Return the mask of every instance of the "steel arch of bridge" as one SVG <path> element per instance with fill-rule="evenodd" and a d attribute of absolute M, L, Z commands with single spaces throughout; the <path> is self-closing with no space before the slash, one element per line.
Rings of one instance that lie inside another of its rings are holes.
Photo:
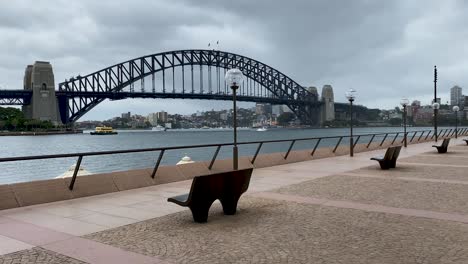
<path fill-rule="evenodd" d="M 238 91 L 238 101 L 262 102 L 287 105 L 304 123 L 317 123 L 319 102 L 317 96 L 310 93 L 296 82 L 279 71 L 263 63 L 247 57 L 232 53 L 215 50 L 178 50 L 148 55 L 117 64 L 85 76 L 79 76 L 66 81 L 59 84 L 59 90 L 57 94 L 62 121 L 64 123 L 74 122 L 105 99 L 142 98 L 172 98 L 195 99 L 232 100 L 231 92 L 220 78 L 221 69 L 237 68 L 242 71 L 247 78 Z M 181 80 L 182 92 L 176 92 L 175 85 L 175 69 L 180 67 L 182 71 Z M 172 91 L 166 88 L 165 72 L 172 69 Z M 162 91 L 157 91 L 155 84 L 155 73 L 162 73 Z M 200 69 L 198 90 L 194 90 L 194 70 Z M 203 67 L 208 68 L 208 87 L 204 90 Z M 213 89 L 212 71 L 211 67 L 215 67 L 217 77 L 215 83 L 217 89 Z M 146 92 L 145 80 L 151 76 L 151 92 Z M 134 84 L 140 80 L 141 92 L 134 92 Z M 189 71 L 190 83 L 186 82 L 186 71 Z M 130 87 L 130 91 L 124 91 L 125 87 Z M 247 94 L 242 92 L 247 90 Z"/>

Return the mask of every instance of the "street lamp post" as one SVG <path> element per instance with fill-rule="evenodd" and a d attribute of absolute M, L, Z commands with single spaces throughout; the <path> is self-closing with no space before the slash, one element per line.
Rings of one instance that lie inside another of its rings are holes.
<path fill-rule="evenodd" d="M 455 115 L 455 138 L 458 138 L 458 111 L 460 110 L 459 106 L 455 106 L 451 109 L 454 111 Z"/>
<path fill-rule="evenodd" d="M 233 137 L 234 135 L 233 158 L 233 170 L 238 170 L 238 158 L 237 135 L 237 124 L 236 93 L 239 86 L 241 84 L 244 77 L 242 73 L 239 69 L 231 69 L 226 72 L 225 78 L 227 83 L 230 87 L 232 89 L 233 97 L 233 128 L 234 132 Z"/>
<path fill-rule="evenodd" d="M 435 139 L 436 143 L 438 139 L 437 124 L 437 117 L 438 111 L 440 107 L 440 104 L 436 102 L 432 104 L 432 106 L 434 110 L 434 131 Z"/>
<path fill-rule="evenodd" d="M 404 146 L 406 149 L 407 145 L 407 134 L 406 130 L 407 124 L 406 125 L 407 119 L 407 105 L 409 104 L 409 100 L 407 98 L 403 98 L 400 103 L 403 107 L 403 114 L 404 132 Z"/>
<path fill-rule="evenodd" d="M 437 126 L 437 118 L 438 110 L 440 106 L 437 102 L 437 68 L 438 67 L 434 66 L 434 99 L 433 104 L 434 113 L 434 131 L 435 139 L 436 143 L 438 139 Z M 434 106 L 438 106 L 436 107 L 434 107 Z"/>
<path fill-rule="evenodd" d="M 355 90 L 351 88 L 346 94 L 346 98 L 349 100 L 350 104 L 350 156 L 353 157 L 354 155 L 354 148 L 353 131 L 353 117 L 352 106 L 355 99 L 356 90 L 355 92 Z"/>

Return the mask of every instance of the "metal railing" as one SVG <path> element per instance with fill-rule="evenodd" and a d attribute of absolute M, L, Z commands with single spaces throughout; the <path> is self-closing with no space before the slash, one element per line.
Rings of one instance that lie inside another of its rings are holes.
<path fill-rule="evenodd" d="M 152 172 L 151 177 L 154 179 L 160 165 L 165 152 L 170 150 L 189 149 L 216 147 L 215 151 L 208 167 L 211 170 L 215 162 L 221 147 L 226 146 L 232 146 L 234 143 L 220 143 L 216 144 L 203 144 L 197 145 L 179 146 L 152 148 L 121 150 L 109 151 L 87 152 L 48 155 L 30 156 L 20 156 L 16 157 L 0 158 L 0 163 L 5 162 L 51 159 L 78 157 L 75 167 L 72 178 L 69 185 L 69 189 L 73 190 L 77 175 L 80 168 L 83 157 L 132 153 L 150 152 L 159 151 L 159 154 Z M 272 140 L 241 142 L 236 143 L 239 145 L 249 145 L 258 144 L 255 152 L 250 161 L 253 166 L 262 147 L 266 144 L 285 142 L 291 142 L 283 158 L 287 159 L 296 142 L 317 140 L 309 156 L 314 156 L 319 144 L 325 140 L 334 139 L 339 139 L 331 152 L 335 153 L 344 138 L 350 138 L 349 134 L 342 136 L 318 137 Z M 361 138 L 370 137 L 370 141 L 366 143 L 367 150 L 373 142 L 376 136 L 383 136 L 378 146 L 381 147 L 390 135 L 395 135 L 391 141 L 391 145 L 395 144 L 400 135 L 402 139 L 396 143 L 403 143 L 405 138 L 403 132 L 388 132 L 386 133 L 362 134 L 353 136 L 357 139 L 354 142 L 353 148 L 356 146 Z M 409 144 L 417 137 L 417 143 L 423 138 L 428 141 L 429 135 L 433 140 L 434 136 L 433 130 L 421 130 L 417 131 L 410 131 L 406 133 L 407 140 L 411 134 Z M 439 138 L 450 137 L 455 135 L 455 129 L 441 129 L 438 134 Z M 458 136 L 468 135 L 468 128 L 458 128 Z"/>

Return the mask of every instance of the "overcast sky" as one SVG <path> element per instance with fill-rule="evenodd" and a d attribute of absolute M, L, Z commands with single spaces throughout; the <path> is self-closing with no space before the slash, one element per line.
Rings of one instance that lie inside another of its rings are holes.
<path fill-rule="evenodd" d="M 143 55 L 179 49 L 205 49 L 208 42 L 220 42 L 219 49 L 244 55 L 261 61 L 281 71 L 304 86 L 318 86 L 320 92 L 323 85 L 332 84 L 335 94 L 335 101 L 345 101 L 344 93 L 351 87 L 358 91 L 357 103 L 371 107 L 394 108 L 403 96 L 429 103 L 433 94 L 433 66 L 438 65 L 440 96 L 443 102 L 449 101 L 449 88 L 455 85 L 468 88 L 468 29 L 468 1 L 444 0 L 390 0 L 386 1 L 364 0 L 293 0 L 289 1 L 243 0 L 232 1 L 222 0 L 154 0 L 150 1 L 136 0 L 128 1 L 106 0 L 57 1 L 49 0 L 0 0 L 0 86 L 6 89 L 22 89 L 25 66 L 37 60 L 50 61 L 54 68 L 56 84 L 71 76 L 84 75 L 117 63 Z M 163 110 L 173 113 L 190 113 L 200 110 L 228 108 L 231 103 L 211 101 L 135 99 L 101 103 L 80 120 L 106 119 L 126 111 L 142 114 Z"/>

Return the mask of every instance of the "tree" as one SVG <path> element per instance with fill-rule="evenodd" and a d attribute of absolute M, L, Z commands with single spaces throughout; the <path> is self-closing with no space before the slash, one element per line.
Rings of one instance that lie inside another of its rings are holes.
<path fill-rule="evenodd" d="M 389 123 L 394 126 L 398 126 L 402 124 L 402 119 L 400 118 L 393 118 L 389 120 Z"/>
<path fill-rule="evenodd" d="M 278 116 L 277 121 L 279 125 L 284 126 L 289 124 L 289 122 L 293 121 L 295 117 L 296 116 L 292 113 L 288 112 L 285 112 Z"/>

